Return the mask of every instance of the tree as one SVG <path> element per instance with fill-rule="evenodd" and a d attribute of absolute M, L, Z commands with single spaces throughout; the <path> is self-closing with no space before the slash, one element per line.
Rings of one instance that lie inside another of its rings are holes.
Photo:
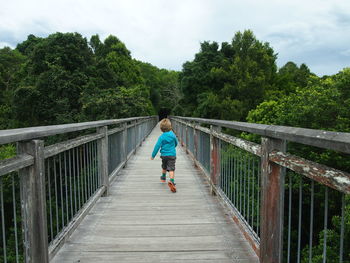
<path fill-rule="evenodd" d="M 160 69 L 148 63 L 138 61 L 137 63 L 141 71 L 141 74 L 144 81 L 144 84 L 150 88 L 150 99 L 156 111 L 161 115 L 160 113 L 164 111 L 164 114 L 174 114 L 181 109 L 179 104 L 182 96 L 179 86 L 179 73 L 175 71 L 171 71 L 164 69 Z"/>
<path fill-rule="evenodd" d="M 94 89 L 86 89 L 81 99 L 82 105 L 82 113 L 90 120 L 113 119 L 135 116 L 144 116 L 153 115 L 154 111 L 151 103 L 149 99 L 148 89 L 143 86 L 137 86 L 133 87 L 119 87 L 116 89 L 105 89 L 101 90 L 97 93 L 94 93 Z"/>
<path fill-rule="evenodd" d="M 212 84 L 216 84 L 211 81 L 211 76 L 210 72 L 212 68 L 218 67 L 221 63 L 222 57 L 218 49 L 219 48 L 218 43 L 203 42 L 201 44 L 200 51 L 195 55 L 195 59 L 191 62 L 187 62 L 183 64 L 183 68 L 182 72 L 180 76 L 181 86 L 181 90 L 184 95 L 184 99 L 182 103 L 187 109 L 186 115 L 190 115 L 194 112 L 198 104 L 198 98 L 199 94 L 212 90 Z"/>
<path fill-rule="evenodd" d="M 276 56 L 269 44 L 258 41 L 250 29 L 243 32 L 236 33 L 231 43 L 225 42 L 221 44 L 221 50 L 216 42 L 211 43 L 207 42 L 202 43 L 200 52 L 195 55 L 194 61 L 184 63 L 181 75 L 181 87 L 185 98 L 184 102 L 187 106 L 187 114 L 192 115 L 194 111 L 197 116 L 205 116 L 204 109 L 201 105 L 205 101 L 205 94 L 216 94 L 218 98 L 211 103 L 225 104 L 233 114 L 227 119 L 232 120 L 244 120 L 249 110 L 254 108 L 263 101 L 266 92 L 273 88 L 276 72 Z M 215 118 L 221 118 L 219 111 L 215 114 L 210 115 Z M 220 105 L 212 105 L 213 108 L 220 108 Z M 242 107 L 237 110 L 237 106 Z"/>
<path fill-rule="evenodd" d="M 12 128 L 14 124 L 12 108 L 12 104 L 14 91 L 17 85 L 21 78 L 21 69 L 26 58 L 19 52 L 8 47 L 4 47 L 6 48 L 0 49 L 0 129 Z"/>
<path fill-rule="evenodd" d="M 93 53 L 87 44 L 87 40 L 77 33 L 57 33 L 39 41 L 33 41 L 37 44 L 31 46 L 31 51 L 28 55 L 28 59 L 24 67 L 24 77 L 15 92 L 14 97 L 22 99 L 24 94 L 31 94 L 23 99 L 17 100 L 14 106 L 15 117 L 23 126 L 44 125 L 74 122 L 78 120 L 77 117 L 81 107 L 79 103 L 80 94 L 84 85 L 88 82 L 90 67 L 93 61 L 92 59 Z M 40 105 L 40 107 L 33 106 L 33 110 L 23 111 L 29 105 Z"/>

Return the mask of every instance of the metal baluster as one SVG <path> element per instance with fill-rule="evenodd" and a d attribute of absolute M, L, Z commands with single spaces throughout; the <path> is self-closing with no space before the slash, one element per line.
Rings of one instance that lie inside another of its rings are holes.
<path fill-rule="evenodd" d="M 232 200 L 233 185 L 232 167 L 233 166 L 232 164 L 232 160 L 233 158 L 232 157 L 233 153 L 230 153 L 229 164 L 229 179 L 230 177 L 229 182 L 230 182 L 229 187 L 229 198 L 232 203 L 233 203 Z"/>
<path fill-rule="evenodd" d="M 90 144 L 89 142 L 86 146 L 87 150 L 86 151 L 87 167 L 87 172 L 88 188 L 88 195 L 89 199 L 91 198 L 92 194 L 92 189 L 91 187 L 92 183 L 91 172 L 91 168 L 90 164 L 91 166 L 90 153 Z"/>
<path fill-rule="evenodd" d="M 58 205 L 57 188 L 57 178 L 56 159 L 56 155 L 54 158 L 54 178 L 55 192 L 56 214 L 56 236 L 59 232 L 59 222 L 58 209 Z"/>
<path fill-rule="evenodd" d="M 220 175 L 219 188 L 223 189 L 222 188 L 222 181 L 224 174 L 225 167 L 224 166 L 224 160 L 223 151 L 221 151 L 220 154 L 220 163 L 221 161 L 220 170 Z"/>
<path fill-rule="evenodd" d="M 223 189 L 222 189 L 225 195 L 227 196 L 227 185 L 228 169 L 228 157 L 229 159 L 228 155 L 229 155 L 227 152 L 227 161 L 226 165 L 227 164 L 225 177 L 224 178 L 224 184 Z"/>
<path fill-rule="evenodd" d="M 89 194 L 89 198 L 91 198 L 92 194 L 92 184 L 91 169 L 92 171 L 91 166 L 91 143 L 88 143 L 87 146 L 87 161 L 88 177 L 88 182 L 89 190 L 88 188 Z"/>
<path fill-rule="evenodd" d="M 17 226 L 17 222 L 16 207 L 16 203 L 15 188 L 15 184 L 14 175 L 12 175 L 12 187 L 13 201 L 13 205 L 14 223 L 15 245 L 16 261 L 17 263 L 19 262 L 18 245 L 18 241 Z"/>
<path fill-rule="evenodd" d="M 339 262 L 343 262 L 343 258 L 344 240 L 344 231 L 345 221 L 344 223 L 345 215 L 345 195 L 346 194 L 342 193 L 342 203 L 341 222 L 340 239 L 340 249 Z"/>
<path fill-rule="evenodd" d="M 249 155 L 248 158 L 248 175 L 247 179 L 248 183 L 247 195 L 248 199 L 247 204 L 247 219 L 248 225 L 252 225 L 249 222 L 250 208 L 250 204 L 249 206 L 250 202 L 250 171 L 251 173 L 250 167 L 250 163 L 251 159 Z"/>
<path fill-rule="evenodd" d="M 98 170 L 97 174 L 97 178 L 99 189 L 101 186 L 101 179 L 100 172 L 101 174 L 99 162 L 99 158 L 98 154 L 99 156 L 98 147 L 98 143 L 96 140 L 96 154 L 97 160 L 96 158 L 97 172 Z M 128 155 L 128 152 L 126 152 L 126 155 Z M 128 147 L 129 146 L 126 146 L 126 150 Z"/>
<path fill-rule="evenodd" d="M 95 184 L 94 167 L 94 153 L 93 155 L 94 149 L 94 142 L 91 142 L 90 145 L 90 159 L 91 175 L 91 191 L 92 195 L 94 194 L 95 190 Z"/>
<path fill-rule="evenodd" d="M 50 161 L 50 157 L 47 161 L 48 167 L 48 183 L 49 199 L 49 210 L 50 224 L 50 228 L 51 240 L 55 239 L 54 238 L 53 233 L 53 225 L 52 214 L 51 191 L 51 174 Z"/>
<path fill-rule="evenodd" d="M 229 155 L 228 147 L 227 143 L 225 148 L 225 152 L 224 161 L 225 159 L 224 167 L 225 171 L 224 169 L 223 181 L 222 179 L 223 184 L 222 188 L 224 192 L 225 186 L 225 184 L 227 176 L 229 172 L 229 164 L 228 166 L 229 160 L 227 159 L 229 159 L 228 155 Z"/>
<path fill-rule="evenodd" d="M 1 213 L 1 218 L 2 230 L 3 248 L 4 262 L 7 263 L 7 251 L 6 240 L 5 223 L 4 209 L 3 194 L 3 184 L 2 177 L 0 177 L 0 195 Z"/>
<path fill-rule="evenodd" d="M 292 198 L 292 178 L 290 172 L 289 175 L 289 196 L 288 219 L 288 246 L 287 259 L 287 263 L 291 262 L 290 261 L 291 245 L 291 216 Z"/>
<path fill-rule="evenodd" d="M 92 171 L 93 181 L 93 191 L 95 194 L 97 187 L 96 177 L 96 173 L 95 158 L 96 160 L 95 153 L 95 141 L 93 141 L 92 144 L 92 169 L 93 173 Z"/>
<path fill-rule="evenodd" d="M 69 173 L 70 189 L 70 203 L 71 217 L 69 218 L 73 218 L 74 214 L 73 213 L 73 196 L 72 177 L 73 173 L 71 163 L 72 165 L 72 162 L 71 158 L 72 158 L 71 154 L 71 150 L 69 150 Z"/>
<path fill-rule="evenodd" d="M 94 173 L 94 158 L 93 154 L 94 148 L 94 143 L 93 140 L 90 144 L 90 170 L 91 176 L 90 174 L 91 178 L 91 195 L 93 195 L 95 191 L 95 182 L 94 178 L 95 180 Z"/>
<path fill-rule="evenodd" d="M 303 184 L 302 176 L 300 176 L 299 193 L 299 206 L 298 223 L 298 246 L 297 257 L 297 261 L 298 263 L 300 262 L 301 246 L 301 233 L 302 209 L 302 182 Z"/>
<path fill-rule="evenodd" d="M 60 184 L 61 200 L 61 209 L 62 225 L 62 229 L 63 229 L 65 225 L 64 218 L 64 205 L 63 196 L 62 183 L 63 185 L 62 180 L 62 160 L 61 155 L 62 157 L 61 153 L 59 156 L 59 168 Z"/>
<path fill-rule="evenodd" d="M 90 174 L 90 170 L 89 153 L 89 144 L 86 144 L 85 150 L 86 154 L 86 158 L 85 156 L 86 162 L 86 166 L 85 170 L 86 168 L 87 185 L 87 189 L 88 199 L 90 199 L 91 195 L 91 189 Z"/>
<path fill-rule="evenodd" d="M 313 226 L 314 208 L 314 182 L 312 179 L 311 184 L 311 192 L 310 209 L 310 231 L 309 248 L 309 262 L 312 262 L 312 246 L 313 230 Z"/>
<path fill-rule="evenodd" d="M 327 253 L 326 255 L 327 243 L 328 219 L 328 187 L 325 187 L 325 203 L 324 220 L 324 235 L 323 252 L 323 263 L 327 262 L 326 261 Z"/>
<path fill-rule="evenodd" d="M 99 187 L 98 180 L 98 170 L 97 155 L 97 141 L 94 141 L 94 168 L 95 184 L 95 189 L 96 191 Z"/>
<path fill-rule="evenodd" d="M 81 155 L 79 153 L 79 148 L 76 148 L 77 153 L 76 154 L 77 170 L 77 180 L 78 196 L 78 210 L 80 210 L 81 206 L 81 199 L 83 199 L 82 191 L 80 191 L 81 181 L 80 171 L 81 165 Z"/>
<path fill-rule="evenodd" d="M 85 187 L 84 166 L 84 156 L 83 147 L 85 146 L 81 146 L 80 151 L 80 157 L 79 155 L 80 161 L 80 176 L 82 197 L 81 200 L 82 202 L 80 207 L 84 207 L 83 206 L 85 203 L 85 199 L 86 195 L 85 191 Z"/>
<path fill-rule="evenodd" d="M 246 161 L 246 155 L 244 155 L 244 160 L 243 158 L 244 162 L 243 167 L 244 167 L 243 184 L 244 191 L 243 192 L 243 217 L 246 218 L 246 179 L 247 175 L 246 166 L 247 166 Z"/>
<path fill-rule="evenodd" d="M 96 166 L 95 159 L 96 161 L 95 148 L 95 141 L 93 141 L 92 144 L 92 160 L 93 176 L 93 182 L 94 180 L 93 189 L 94 193 L 96 192 L 97 188 L 96 171 Z"/>
<path fill-rule="evenodd" d="M 64 153 L 64 158 L 65 174 L 65 183 L 66 201 L 65 199 L 66 205 L 66 220 L 68 226 L 69 218 L 68 201 L 68 196 L 67 179 L 67 165 L 66 154 L 66 150 Z"/>
<path fill-rule="evenodd" d="M 254 207 L 254 203 L 255 199 L 254 200 L 255 188 L 255 161 L 253 157 L 252 159 L 252 169 L 253 173 L 252 180 L 253 178 L 252 187 L 252 215 L 251 220 L 252 224 L 252 228 L 254 231 L 254 211 L 255 211 Z"/>
<path fill-rule="evenodd" d="M 232 153 L 230 150 L 227 157 L 227 197 L 231 202 L 231 157 Z"/>
<path fill-rule="evenodd" d="M 96 161 L 95 150 L 95 141 L 93 141 L 92 144 L 92 167 L 93 173 L 92 171 L 93 181 L 93 192 L 95 193 L 97 189 L 96 172 L 95 159 Z"/>
<path fill-rule="evenodd" d="M 84 193 L 85 197 L 83 205 L 87 202 L 88 198 L 88 193 L 87 176 L 87 172 L 86 155 L 86 144 L 84 144 L 83 147 L 82 155 L 83 165 L 82 173 L 83 177 L 84 185 Z"/>
<path fill-rule="evenodd" d="M 76 170 L 77 166 L 76 149 L 77 148 L 73 148 L 72 151 L 72 157 L 73 175 L 74 193 L 74 215 L 76 214 L 78 209 L 77 200 L 77 181 L 78 181 L 76 177 L 77 175 Z"/>
<path fill-rule="evenodd" d="M 257 205 L 258 203 L 257 210 L 257 223 L 258 221 L 257 229 L 257 233 L 259 236 L 260 238 L 260 232 L 259 234 L 260 226 L 260 195 L 261 191 L 260 187 L 261 179 L 261 164 L 259 164 L 258 167 L 258 184 L 257 201 Z"/>
<path fill-rule="evenodd" d="M 230 167 L 231 152 L 229 152 L 228 156 L 228 160 L 227 175 L 227 190 L 226 194 L 228 199 L 230 200 L 230 194 L 231 182 Z"/>
<path fill-rule="evenodd" d="M 233 152 L 232 168 L 233 178 L 233 191 L 232 196 L 233 194 L 232 201 L 233 205 L 234 203 L 234 207 L 236 207 L 236 190 L 237 186 L 236 177 L 236 163 L 237 157 L 236 159 L 236 154 L 237 153 Z"/>
<path fill-rule="evenodd" d="M 239 164 L 239 211 L 242 216 L 242 189 L 243 191 L 242 186 L 242 174 L 243 176 L 242 166 L 243 162 L 241 158 L 240 157 Z"/>
<path fill-rule="evenodd" d="M 221 159 L 222 165 L 221 164 L 222 173 L 220 177 L 220 188 L 224 193 L 224 182 L 226 170 L 227 170 L 225 166 L 226 165 L 225 161 L 225 157 L 224 153 L 220 154 L 222 155 Z"/>

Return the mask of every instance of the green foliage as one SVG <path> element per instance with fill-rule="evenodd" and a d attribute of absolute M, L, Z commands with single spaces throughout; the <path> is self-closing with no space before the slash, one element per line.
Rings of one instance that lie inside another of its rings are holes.
<path fill-rule="evenodd" d="M 9 128 L 69 123 L 85 120 L 112 119 L 110 118 L 137 116 L 141 114 L 154 114 L 153 106 L 159 107 L 160 98 L 164 83 L 173 87 L 177 87 L 177 73 L 159 69 L 153 66 L 155 74 L 161 81 L 158 90 L 148 85 L 147 76 L 141 73 L 141 63 L 132 59 L 130 52 L 122 42 L 116 37 L 111 35 L 101 42 L 98 35 L 92 36 L 89 42 L 78 33 L 56 33 L 44 38 L 38 38 L 30 34 L 27 40 L 17 45 L 16 49 L 5 48 L 0 50 L 0 128 Z M 154 102 L 159 104 L 152 106 L 150 98 L 151 89 Z"/>
<path fill-rule="evenodd" d="M 13 94 L 16 87 L 21 78 L 21 69 L 25 61 L 25 57 L 16 50 L 12 50 L 7 47 L 0 49 L 0 129 L 4 129 L 9 128 L 13 126 L 13 117 L 12 106 L 11 108 Z"/>
<path fill-rule="evenodd" d="M 171 71 L 163 69 L 159 69 L 155 67 L 148 63 L 137 61 L 137 63 L 141 71 L 142 77 L 146 86 L 150 87 L 150 99 L 156 111 L 159 112 L 165 110 L 171 114 L 178 115 L 180 108 L 180 101 L 182 97 L 182 94 L 179 87 L 179 73 L 175 71 Z"/>
<path fill-rule="evenodd" d="M 15 156 L 16 152 L 16 150 L 15 146 L 10 144 L 11 145 L 4 145 L 0 146 L 0 160 L 6 159 Z"/>
<path fill-rule="evenodd" d="M 210 107 L 217 110 L 209 115 L 213 118 L 225 118 L 229 120 L 244 120 L 249 110 L 253 108 L 263 101 L 266 92 L 273 88 L 274 81 L 276 74 L 276 66 L 275 64 L 276 56 L 268 43 L 263 43 L 257 40 L 251 30 L 247 30 L 242 33 L 237 31 L 231 43 L 221 43 L 221 50 L 216 42 L 211 43 L 207 42 L 202 43 L 200 52 L 195 55 L 194 61 L 184 63 L 181 77 L 181 87 L 184 94 L 184 102 L 187 108 L 186 114 L 199 116 L 204 117 L 208 116 L 208 110 L 205 110 L 208 103 L 216 103 Z M 229 109 L 229 113 L 222 114 L 224 108 L 223 104 Z M 204 97 L 215 93 L 216 99 L 212 96 L 207 98 Z"/>
<path fill-rule="evenodd" d="M 32 46 L 26 63 L 24 67 L 25 76 L 18 86 L 13 95 L 15 103 L 13 107 L 15 118 L 18 122 L 18 126 L 48 125 L 52 124 L 76 122 L 81 107 L 79 100 L 82 89 L 89 79 L 89 70 L 92 62 L 93 54 L 87 44 L 87 41 L 80 34 L 74 33 L 57 33 L 35 42 L 36 44 Z"/>
<path fill-rule="evenodd" d="M 84 116 L 89 116 L 89 119 L 98 120 L 105 119 L 107 115 L 110 119 L 119 118 L 123 118 L 133 116 L 146 116 L 154 114 L 154 111 L 150 101 L 148 99 L 149 96 L 147 88 L 143 86 L 137 86 L 129 88 L 121 87 L 117 89 L 106 89 L 102 90 L 97 93 L 84 93 L 82 97 L 82 102 L 83 106 L 82 108 Z"/>
<path fill-rule="evenodd" d="M 350 97 L 348 91 L 348 85 L 347 81 L 350 81 L 350 70 L 346 69 L 336 75 L 325 79 L 316 79 L 304 88 L 296 88 L 295 92 L 291 93 L 287 96 L 281 97 L 280 99 L 271 101 L 264 101 L 248 114 L 247 120 L 250 122 L 291 126 L 298 127 L 348 132 L 350 131 L 350 119 L 349 115 Z"/>

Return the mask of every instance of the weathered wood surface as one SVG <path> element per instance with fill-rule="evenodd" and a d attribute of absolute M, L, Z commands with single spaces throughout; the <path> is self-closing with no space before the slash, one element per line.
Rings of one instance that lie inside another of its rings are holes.
<path fill-rule="evenodd" d="M 78 131 L 105 126 L 112 125 L 121 124 L 126 122 L 130 122 L 136 120 L 140 120 L 140 123 L 152 118 L 156 117 L 131 117 L 133 118 L 128 118 L 111 120 L 107 120 L 90 122 L 76 123 L 59 125 L 41 126 L 25 128 L 12 129 L 4 130 L 0 130 L 0 145 L 3 144 L 19 141 L 23 141 L 55 135 L 60 134 Z"/>
<path fill-rule="evenodd" d="M 158 156 L 153 162 L 149 159 L 157 138 L 160 134 L 158 126 L 147 139 L 136 155 L 129 160 L 127 167 L 121 173 L 110 187 L 110 195 L 99 200 L 95 206 L 51 262 L 175 262 L 258 262 L 258 258 L 249 246 L 237 227 L 219 204 L 215 197 L 211 196 L 209 192 L 209 187 L 204 178 L 195 169 L 183 150 L 178 147 L 175 180 L 178 192 L 174 194 L 169 189 L 166 183 L 161 183 L 159 179 L 161 162 Z"/>

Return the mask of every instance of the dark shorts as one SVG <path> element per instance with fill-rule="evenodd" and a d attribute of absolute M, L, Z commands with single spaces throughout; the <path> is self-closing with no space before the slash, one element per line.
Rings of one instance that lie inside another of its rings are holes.
<path fill-rule="evenodd" d="M 175 171 L 175 165 L 176 157 L 174 156 L 161 156 L 162 162 L 162 169 L 169 171 Z"/>

